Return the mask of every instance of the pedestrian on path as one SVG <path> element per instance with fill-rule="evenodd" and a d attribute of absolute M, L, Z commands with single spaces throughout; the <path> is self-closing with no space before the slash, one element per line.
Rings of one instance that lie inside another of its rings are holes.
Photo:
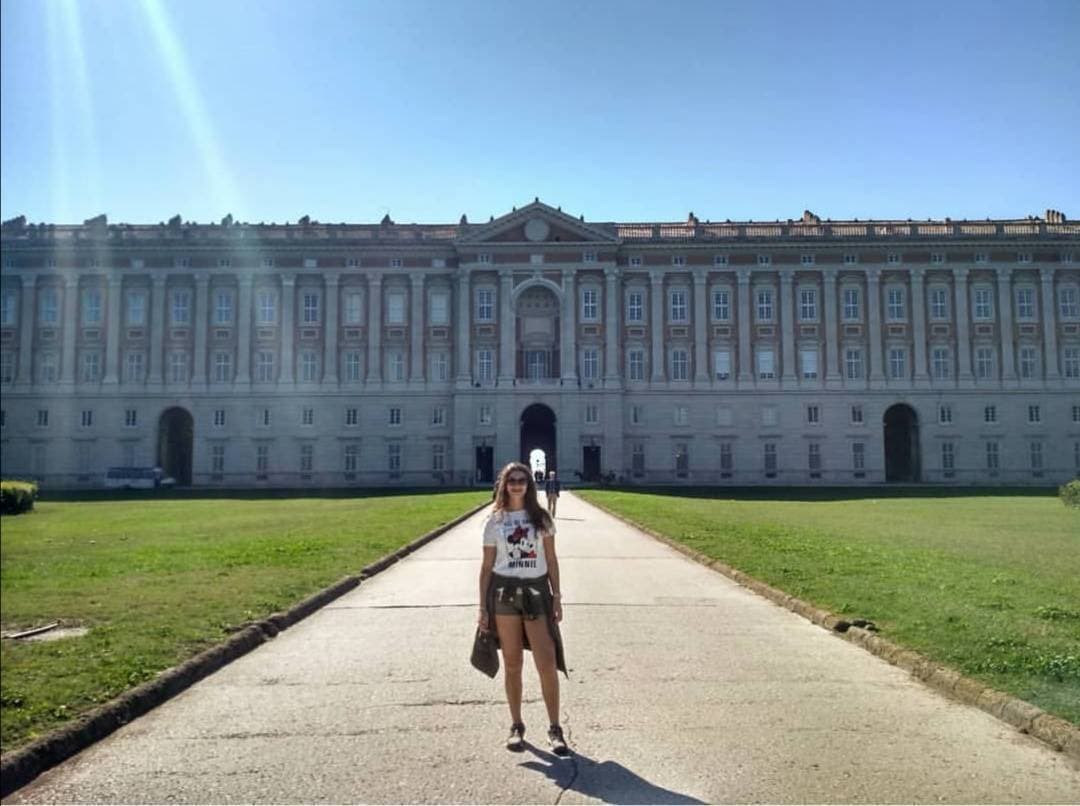
<path fill-rule="evenodd" d="M 491 629 L 493 617 L 497 641 L 502 650 L 505 687 L 512 723 L 506 745 L 512 751 L 523 751 L 525 728 L 521 715 L 523 650 L 530 649 L 540 680 L 542 694 L 550 723 L 548 738 L 552 751 L 559 756 L 569 753 L 559 721 L 559 671 L 567 672 L 558 623 L 562 620 L 562 611 L 559 568 L 555 550 L 555 529 L 553 520 L 539 505 L 536 483 L 528 467 L 522 463 L 514 462 L 505 466 L 499 474 L 494 509 L 483 527 L 483 557 L 479 581 L 480 609 L 478 622 L 482 631 Z"/>
<path fill-rule="evenodd" d="M 548 477 L 545 486 L 545 491 L 548 507 L 548 511 L 553 521 L 556 516 L 556 511 L 558 500 L 561 490 L 561 484 L 556 477 L 556 472 L 553 470 L 548 472 Z"/>

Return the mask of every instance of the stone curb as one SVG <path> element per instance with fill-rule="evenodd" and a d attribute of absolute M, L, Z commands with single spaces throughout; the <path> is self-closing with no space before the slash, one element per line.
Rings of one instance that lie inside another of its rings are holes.
<path fill-rule="evenodd" d="M 1027 702 L 987 686 L 950 668 L 941 665 L 916 652 L 897 645 L 863 628 L 854 626 L 842 617 L 825 611 L 750 576 L 593 501 L 586 502 L 622 522 L 651 536 L 699 563 L 726 576 L 741 585 L 800 615 L 909 673 L 922 682 L 951 698 L 980 709 L 1075 759 L 1080 761 L 1080 728 Z"/>
<path fill-rule="evenodd" d="M 249 623 L 225 641 L 202 652 L 179 665 L 163 671 L 157 677 L 123 693 L 72 722 L 3 757 L 0 763 L 0 797 L 6 797 L 31 781 L 43 772 L 67 759 L 183 691 L 197 682 L 276 636 L 281 631 L 295 624 L 344 594 L 488 506 L 490 502 L 484 503 L 451 520 L 362 569 L 359 574 L 348 576 L 302 600 L 286 611 L 273 614 L 261 621 Z"/>

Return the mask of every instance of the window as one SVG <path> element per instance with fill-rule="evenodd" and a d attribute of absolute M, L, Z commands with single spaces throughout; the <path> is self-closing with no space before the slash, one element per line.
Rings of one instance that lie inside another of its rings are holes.
<path fill-rule="evenodd" d="M 228 325 L 232 323 L 233 319 L 233 295 L 231 291 L 225 290 L 221 290 L 215 293 L 215 312 L 214 321 L 216 325 Z"/>
<path fill-rule="evenodd" d="M 124 418 L 124 426 L 127 428 L 136 428 L 138 425 L 138 418 L 137 409 L 125 409 Z"/>
<path fill-rule="evenodd" d="M 732 442 L 725 441 L 720 443 L 720 450 L 719 457 L 720 469 L 723 474 L 730 474 L 733 470 L 733 457 Z"/>
<path fill-rule="evenodd" d="M 764 468 L 766 475 L 770 477 L 775 476 L 777 468 L 777 460 L 776 443 L 768 442 L 763 444 L 764 458 Z"/>
<path fill-rule="evenodd" d="M 219 258 L 216 265 L 220 268 L 229 268 L 231 265 L 231 260 L 228 258 Z"/>
<path fill-rule="evenodd" d="M 889 354 L 889 370 L 890 378 L 895 379 L 904 379 L 907 377 L 906 360 L 906 348 L 890 348 L 888 352 Z"/>
<path fill-rule="evenodd" d="M 955 469 L 955 451 L 953 442 L 943 442 L 941 445 L 941 466 L 943 473 L 947 476 L 951 476 Z"/>
<path fill-rule="evenodd" d="M 275 290 L 259 290 L 257 297 L 257 322 L 261 325 L 271 325 L 276 323 L 276 306 L 277 298 Z"/>
<path fill-rule="evenodd" d="M 1041 412 L 1040 405 L 1035 404 L 1028 406 L 1028 424 L 1037 424 L 1041 422 Z"/>
<path fill-rule="evenodd" d="M 174 325 L 185 325 L 190 324 L 191 309 L 191 293 L 187 290 L 179 289 L 181 290 L 174 290 L 171 295 L 171 323 Z"/>
<path fill-rule="evenodd" d="M 638 381 L 644 380 L 644 350 L 635 349 L 628 352 L 629 380 Z"/>
<path fill-rule="evenodd" d="M 676 406 L 674 409 L 674 413 L 673 417 L 675 426 L 685 426 L 689 424 L 688 410 L 688 406 Z"/>
<path fill-rule="evenodd" d="M 724 266 L 728 265 L 728 255 L 714 255 L 714 266 Z"/>
<path fill-rule="evenodd" d="M 1027 346 L 1020 347 L 1020 377 L 1026 379 L 1035 379 L 1038 375 L 1038 355 L 1035 347 Z"/>
<path fill-rule="evenodd" d="M 447 325 L 449 322 L 449 294 L 443 291 L 432 292 L 430 298 L 430 309 L 429 316 L 431 325 Z"/>
<path fill-rule="evenodd" d="M 91 325 L 100 325 L 102 318 L 102 297 L 100 289 L 95 287 L 83 289 L 82 302 L 82 323 L 84 326 Z"/>
<path fill-rule="evenodd" d="M 761 408 L 761 422 L 763 426 L 776 426 L 778 423 L 778 412 L 776 406 L 766 406 Z"/>
<path fill-rule="evenodd" d="M 1069 379 L 1075 379 L 1080 378 L 1080 348 L 1074 347 L 1064 347 L 1062 355 L 1062 360 L 1064 376 Z"/>
<path fill-rule="evenodd" d="M 889 320 L 896 321 L 901 321 L 906 320 L 906 308 L 905 289 L 901 288 L 889 288 L 887 291 L 887 315 Z"/>
<path fill-rule="evenodd" d="M 856 265 L 858 261 L 857 255 L 851 253 L 843 254 L 843 261 L 844 265 Z"/>
<path fill-rule="evenodd" d="M 817 321 L 817 296 L 816 289 L 809 288 L 800 290 L 800 321 Z"/>
<path fill-rule="evenodd" d="M 261 263 L 262 267 L 268 269 L 274 267 L 274 258 L 270 257 L 262 258 Z M 349 266 L 349 260 L 345 263 Z"/>
<path fill-rule="evenodd" d="M 401 325 L 406 322 L 405 309 L 405 294 L 400 291 L 391 291 L 386 296 L 386 323 L 392 325 Z"/>
<path fill-rule="evenodd" d="M 728 406 L 722 406 L 717 408 L 716 417 L 717 425 L 721 427 L 731 427 L 733 424 L 733 410 Z"/>
<path fill-rule="evenodd" d="M 627 296 L 627 321 L 633 323 L 639 323 L 644 321 L 643 310 L 643 293 L 639 291 L 630 291 Z"/>
<path fill-rule="evenodd" d="M 354 443 L 344 445 L 344 472 L 349 473 L 356 473 L 358 469 L 359 464 L 360 446 Z"/>
<path fill-rule="evenodd" d="M 57 381 L 58 377 L 58 359 L 56 353 L 45 353 L 40 356 L 40 362 L 38 368 L 38 381 L 44 383 L 53 383 Z"/>
<path fill-rule="evenodd" d="M 269 466 L 269 446 L 264 444 L 256 445 L 256 476 L 260 479 L 265 479 L 267 475 Z"/>
<path fill-rule="evenodd" d="M 815 256 L 811 254 L 802 254 L 801 257 L 801 265 L 806 266 L 813 266 L 815 263 Z"/>
<path fill-rule="evenodd" d="M 4 291 L 0 300 L 0 325 L 5 326 L 14 326 L 17 322 L 18 315 L 17 296 L 14 291 Z"/>
<path fill-rule="evenodd" d="M 948 292 L 947 288 L 935 286 L 930 289 L 931 318 L 937 320 L 945 320 L 949 318 L 948 297 Z"/>
<path fill-rule="evenodd" d="M 256 426 L 265 428 L 271 426 L 271 409 L 267 408 L 263 408 L 256 411 Z"/>
<path fill-rule="evenodd" d="M 807 424 L 820 424 L 820 407 L 817 405 L 808 405 L 806 410 L 807 416 Z"/>
<path fill-rule="evenodd" d="M 215 409 L 213 413 L 213 427 L 218 428 L 224 427 L 226 423 L 226 411 L 223 409 Z"/>
<path fill-rule="evenodd" d="M 763 266 L 771 265 L 771 256 L 763 254 L 759 254 L 757 257 L 757 261 L 758 265 Z"/>
<path fill-rule="evenodd" d="M 843 288 L 843 319 L 853 321 L 860 319 L 860 289 L 852 287 Z"/>
<path fill-rule="evenodd" d="M 818 378 L 818 352 L 817 348 L 805 348 L 800 351 L 800 356 L 802 371 L 802 378 L 810 380 Z"/>
<path fill-rule="evenodd" d="M 887 263 L 892 264 L 897 264 L 901 263 L 901 258 L 900 254 L 896 253 L 888 253 L 887 256 Z"/>
<path fill-rule="evenodd" d="M 131 352 L 126 354 L 125 359 L 125 381 L 129 383 L 141 383 L 144 379 L 144 354 L 137 352 Z"/>
<path fill-rule="evenodd" d="M 437 382 L 445 382 L 449 380 L 449 358 L 446 352 L 439 351 L 431 354 L 431 380 Z"/>
<path fill-rule="evenodd" d="M 494 290 L 490 288 L 480 288 L 476 290 L 476 320 L 479 322 L 489 322 L 494 321 Z"/>
<path fill-rule="evenodd" d="M 432 411 L 431 426 L 446 426 L 446 406 L 435 406 Z"/>
<path fill-rule="evenodd" d="M 988 441 L 986 444 L 986 469 L 994 474 L 999 468 L 999 443 L 996 441 Z"/>
<path fill-rule="evenodd" d="M 861 349 L 853 348 L 845 349 L 845 370 L 847 379 L 852 380 L 862 379 L 863 375 L 863 362 Z"/>
<path fill-rule="evenodd" d="M 317 354 L 314 351 L 306 350 L 301 353 L 301 359 L 300 363 L 301 369 L 301 380 L 305 382 L 313 382 L 318 380 L 318 365 L 319 363 Z"/>
<path fill-rule="evenodd" d="M 730 350 L 724 349 L 714 351 L 714 368 L 717 380 L 728 380 L 731 376 L 731 354 Z"/>
<path fill-rule="evenodd" d="M 865 470 L 865 443 L 860 442 L 856 442 L 852 444 L 852 467 L 855 472 L 860 473 Z"/>
<path fill-rule="evenodd" d="M 677 381 L 684 381 L 688 380 L 688 371 L 689 363 L 687 350 L 680 349 L 672 350 L 672 380 Z"/>
<path fill-rule="evenodd" d="M 770 348 L 768 349 L 759 349 L 757 352 L 758 378 L 762 379 L 771 379 L 775 378 L 775 372 L 774 351 Z"/>
<path fill-rule="evenodd" d="M 988 255 L 985 253 L 976 253 L 974 257 L 975 263 L 988 263 Z"/>
<path fill-rule="evenodd" d="M 82 352 L 82 362 L 80 378 L 82 382 L 92 383 L 98 381 L 100 376 L 100 354 L 95 351 Z"/>
<path fill-rule="evenodd" d="M 363 323 L 363 295 L 361 291 L 352 290 L 345 292 L 344 299 L 344 325 L 358 325 Z"/>
<path fill-rule="evenodd" d="M 639 426 L 643 424 L 643 407 L 639 405 L 633 405 L 630 407 L 629 418 L 630 425 Z"/>
<path fill-rule="evenodd" d="M 633 267 L 640 267 L 643 263 L 643 258 L 639 255 L 629 256 L 629 265 Z"/>
<path fill-rule="evenodd" d="M 232 380 L 232 353 L 227 351 L 216 351 L 214 357 L 214 380 L 217 382 L 227 382 Z"/>
<path fill-rule="evenodd" d="M 589 380 L 596 380 L 599 376 L 599 350 L 590 348 L 582 351 L 582 374 L 584 379 Z"/>
<path fill-rule="evenodd" d="M 314 407 L 302 407 L 301 426 L 314 426 Z"/>
<path fill-rule="evenodd" d="M 854 425 L 860 425 L 864 423 L 864 419 L 863 408 L 861 404 L 851 405 L 850 412 L 850 422 Z"/>
<path fill-rule="evenodd" d="M 644 445 L 641 443 L 633 443 L 631 453 L 631 467 L 632 473 L 636 476 L 644 475 L 645 467 L 645 460 Z"/>
<path fill-rule="evenodd" d="M 49 413 L 48 409 L 37 409 L 36 424 L 38 428 L 47 428 L 49 424 Z"/>
<path fill-rule="evenodd" d="M 949 348 L 943 347 L 934 347 L 932 350 L 932 372 L 935 379 L 942 380 L 952 378 L 951 357 Z"/>
<path fill-rule="evenodd" d="M 169 359 L 169 373 L 171 381 L 179 383 L 186 382 L 189 376 L 188 369 L 188 357 L 187 352 L 170 352 Z"/>
<path fill-rule="evenodd" d="M 361 379 L 361 355 L 359 351 L 347 351 L 344 356 L 345 362 L 345 380 L 349 382 L 359 382 Z"/>
<path fill-rule="evenodd" d="M 1016 258 L 1018 263 L 1032 263 L 1032 257 L 1031 253 L 1020 252 L 1022 253 L 1018 253 Z"/>
<path fill-rule="evenodd" d="M 581 293 L 581 300 L 582 304 L 581 311 L 581 317 L 583 321 L 596 321 L 598 317 L 598 293 L 597 289 L 591 288 L 584 288 Z"/>
<path fill-rule="evenodd" d="M 986 321 L 992 319 L 992 296 L 991 289 L 983 287 L 978 287 L 974 289 L 974 310 L 973 314 L 975 320 Z"/>
<path fill-rule="evenodd" d="M 716 289 L 713 293 L 713 316 L 716 321 L 730 321 L 730 291 L 727 289 Z"/>
<path fill-rule="evenodd" d="M 670 293 L 670 321 L 674 323 L 686 322 L 688 320 L 687 311 L 687 292 L 683 289 L 673 289 Z"/>
<path fill-rule="evenodd" d="M 493 413 L 491 405 L 481 405 L 478 410 L 478 421 L 480 425 L 491 425 L 493 422 Z"/>
<path fill-rule="evenodd" d="M 403 352 L 395 350 L 390 352 L 388 358 L 389 380 L 399 382 L 405 380 L 405 358 Z"/>
<path fill-rule="evenodd" d="M 992 379 L 995 375 L 995 363 L 994 348 L 986 346 L 978 346 L 976 349 L 976 377 L 981 380 L 987 380 Z"/>
<path fill-rule="evenodd" d="M 146 323 L 146 305 L 147 297 L 145 292 L 141 291 L 129 291 L 127 295 L 127 322 L 128 326 L 144 326 Z"/>
<path fill-rule="evenodd" d="M 359 424 L 358 409 L 355 407 L 350 407 L 345 409 L 345 427 L 354 427 Z"/>
<path fill-rule="evenodd" d="M 1018 287 L 1016 290 L 1016 307 L 1018 320 L 1033 320 L 1035 316 L 1034 311 L 1034 289 L 1030 287 Z"/>
<path fill-rule="evenodd" d="M 481 264 L 491 264 L 491 255 L 488 253 L 479 253 L 477 256 L 477 262 Z"/>
<path fill-rule="evenodd" d="M 402 422 L 402 413 L 400 407 L 390 407 L 388 411 L 388 424 L 391 426 L 400 426 Z"/>
<path fill-rule="evenodd" d="M 1062 319 L 1073 319 L 1080 318 L 1080 292 L 1076 287 L 1066 286 L 1062 286 L 1059 290 L 1059 305 L 1060 315 Z"/>
<path fill-rule="evenodd" d="M 314 446 L 310 444 L 304 444 L 300 446 L 300 472 L 303 474 L 310 474 L 313 470 L 313 464 Z"/>
<path fill-rule="evenodd" d="M 760 322 L 771 322 L 773 317 L 773 294 L 772 289 L 759 289 L 756 294 L 757 304 L 757 320 Z"/>
<path fill-rule="evenodd" d="M 996 405 L 988 405 L 984 407 L 984 422 L 990 424 L 997 423 L 996 409 Z"/>
<path fill-rule="evenodd" d="M 685 256 L 680 255 L 672 256 L 671 262 L 673 266 L 686 266 L 686 260 Z"/>
<path fill-rule="evenodd" d="M 80 424 L 82 428 L 91 428 L 93 425 L 93 410 L 86 409 L 81 411 L 81 417 Z"/>
<path fill-rule="evenodd" d="M 676 443 L 674 447 L 674 456 L 675 472 L 677 477 L 685 477 L 688 475 L 689 463 L 689 452 L 687 443 Z"/>
<path fill-rule="evenodd" d="M 951 424 L 953 421 L 951 404 L 939 404 L 938 409 L 938 424 Z"/>
<path fill-rule="evenodd" d="M 435 472 L 441 472 L 445 470 L 445 460 L 446 446 L 441 443 L 434 443 L 432 446 L 432 470 Z"/>
<path fill-rule="evenodd" d="M 930 260 L 931 264 L 945 264 L 945 257 L 943 253 L 931 253 Z"/>
<path fill-rule="evenodd" d="M 274 353 L 270 351 L 258 351 L 256 354 L 256 380 L 260 382 L 272 382 L 275 378 Z"/>
<path fill-rule="evenodd" d="M 47 326 L 57 324 L 58 320 L 58 294 L 57 289 L 49 287 L 41 289 L 40 293 L 39 308 L 39 324 Z"/>
<path fill-rule="evenodd" d="M 597 262 L 597 256 L 595 252 L 591 251 L 585 251 L 582 256 L 582 263 L 593 263 Z"/>
<path fill-rule="evenodd" d="M 599 422 L 599 408 L 597 404 L 587 404 L 584 409 L 584 423 L 587 425 L 597 425 Z"/>
<path fill-rule="evenodd" d="M 1034 474 L 1040 475 L 1043 468 L 1043 443 L 1039 441 L 1032 441 L 1029 446 L 1030 467 Z"/>
<path fill-rule="evenodd" d="M 814 442 L 808 443 L 808 469 L 812 475 L 819 474 L 822 468 L 822 464 L 821 447 L 820 443 Z"/>
<path fill-rule="evenodd" d="M 493 364 L 492 351 L 488 349 L 482 349 L 477 352 L 477 376 L 480 381 L 489 381 L 493 380 Z"/>

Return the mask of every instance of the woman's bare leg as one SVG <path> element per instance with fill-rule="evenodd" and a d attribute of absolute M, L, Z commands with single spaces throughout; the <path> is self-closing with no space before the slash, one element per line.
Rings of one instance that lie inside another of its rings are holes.
<path fill-rule="evenodd" d="M 522 617 L 514 615 L 495 615 L 495 621 L 503 656 L 505 690 L 513 723 L 521 723 L 522 683 L 523 652 L 522 629 Z"/>
<path fill-rule="evenodd" d="M 559 683 L 554 642 L 545 619 L 523 620 L 530 647 L 541 682 L 542 693 L 549 719 L 550 724 L 559 724 Z"/>

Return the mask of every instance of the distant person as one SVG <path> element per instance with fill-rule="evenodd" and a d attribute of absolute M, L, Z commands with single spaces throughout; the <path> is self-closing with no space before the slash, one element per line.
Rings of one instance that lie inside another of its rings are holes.
<path fill-rule="evenodd" d="M 523 751 L 525 728 L 521 713 L 523 650 L 530 649 L 540 678 L 542 694 L 549 720 L 548 739 L 553 753 L 562 756 L 570 753 L 559 722 L 559 671 L 567 672 L 558 624 L 562 619 L 559 567 L 555 551 L 555 528 L 552 519 L 539 505 L 535 481 L 528 467 L 513 461 L 500 471 L 494 508 L 483 528 L 483 557 L 479 580 L 480 605 L 478 623 L 481 630 L 490 630 L 493 616 L 497 642 L 503 654 L 504 682 L 512 723 L 505 745 L 509 751 Z"/>
<path fill-rule="evenodd" d="M 535 471 L 534 478 L 538 486 L 542 482 L 544 478 L 544 474 L 542 470 L 538 469 Z"/>
<path fill-rule="evenodd" d="M 557 480 L 555 471 L 549 471 L 547 480 L 545 486 L 545 492 L 547 500 L 548 512 L 554 521 L 559 496 L 561 491 L 561 483 Z"/>

